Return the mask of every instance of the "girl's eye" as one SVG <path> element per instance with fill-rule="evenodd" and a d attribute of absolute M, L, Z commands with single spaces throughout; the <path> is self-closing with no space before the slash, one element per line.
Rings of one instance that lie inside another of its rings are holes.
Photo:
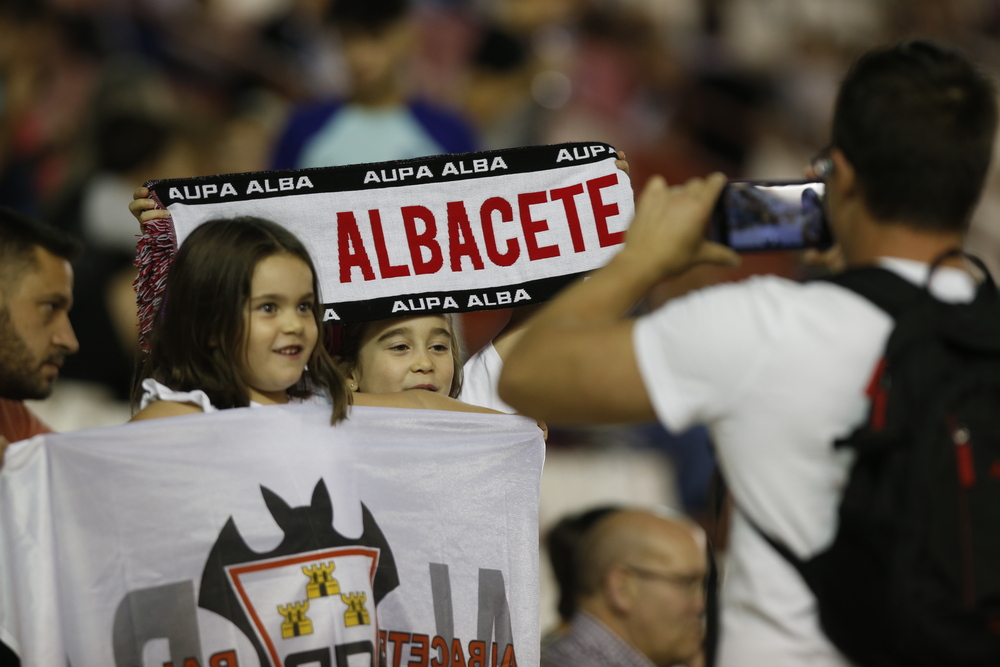
<path fill-rule="evenodd" d="M 265 303 L 258 306 L 258 310 L 270 314 L 276 312 L 277 308 L 276 304 L 272 303 Z"/>
<path fill-rule="evenodd" d="M 432 350 L 439 352 L 447 352 L 451 349 L 445 344 L 435 344 L 431 346 Z"/>
<path fill-rule="evenodd" d="M 300 313 L 305 313 L 312 312 L 313 306 L 312 302 L 304 302 L 299 304 L 298 308 Z"/>
<path fill-rule="evenodd" d="M 409 349 L 405 343 L 398 343 L 388 348 L 393 351 L 405 351 Z"/>

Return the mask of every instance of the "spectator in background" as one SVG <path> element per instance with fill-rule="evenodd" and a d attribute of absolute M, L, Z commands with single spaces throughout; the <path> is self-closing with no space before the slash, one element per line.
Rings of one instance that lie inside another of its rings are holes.
<path fill-rule="evenodd" d="M 568 633 L 544 649 L 541 660 L 542 667 L 664 667 L 702 664 L 703 616 L 705 608 L 704 582 L 707 568 L 703 533 L 696 525 L 641 510 L 619 510 L 605 514 L 583 535 L 575 549 L 578 610 Z"/>
<path fill-rule="evenodd" d="M 570 631 L 572 620 L 578 609 L 578 587 L 577 554 L 581 540 L 594 525 L 608 515 L 621 509 L 615 506 L 602 506 L 564 517 L 549 531 L 546 542 L 550 562 L 559 590 L 559 596 L 557 608 L 561 623 L 554 630 L 542 639 L 543 650 L 549 644 Z"/>
<path fill-rule="evenodd" d="M 146 179 L 187 173 L 178 167 L 178 129 L 172 124 L 147 112 L 132 110 L 104 111 L 96 104 L 93 137 L 94 165 L 83 176 L 67 185 L 47 218 L 53 225 L 83 240 L 89 252 L 74 265 L 80 314 L 75 323 L 79 340 L 88 353 L 71 359 L 64 369 L 63 378 L 98 384 L 110 391 L 120 401 L 128 400 L 138 347 L 135 296 L 132 286 L 136 273 L 134 265 L 140 227 L 127 209 L 133 190 Z"/>
<path fill-rule="evenodd" d="M 73 303 L 73 272 L 69 262 L 81 252 L 79 244 L 55 230 L 6 208 L 0 208 L 0 462 L 6 444 L 51 431 L 21 402 L 26 399 L 42 399 L 49 395 L 64 359 L 78 350 L 78 344 L 67 314 Z"/>
<path fill-rule="evenodd" d="M 547 111 L 532 96 L 532 84 L 537 79 L 540 66 L 533 57 L 526 39 L 507 30 L 502 25 L 487 25 L 483 30 L 477 47 L 472 54 L 462 94 L 462 103 L 466 112 L 476 125 L 483 149 L 488 150 L 546 143 L 542 140 L 540 124 Z M 548 72 L 549 78 L 556 73 Z"/>
<path fill-rule="evenodd" d="M 329 9 L 328 17 L 340 34 L 349 76 L 348 100 L 327 101 L 295 110 L 277 146 L 273 169 L 320 167 L 411 158 L 444 153 L 470 152 L 476 148 L 471 128 L 459 116 L 421 101 L 409 98 L 404 75 L 415 44 L 415 29 L 407 0 L 336 0 Z"/>
<path fill-rule="evenodd" d="M 78 18 L 82 13 L 58 11 L 48 3 L 35 0 L 6 0 L 0 3 L 0 205 L 7 205 L 27 215 L 40 216 L 45 212 L 48 198 L 54 194 L 70 165 L 71 147 L 76 137 L 99 66 L 99 51 L 93 43 L 93 34 Z"/>

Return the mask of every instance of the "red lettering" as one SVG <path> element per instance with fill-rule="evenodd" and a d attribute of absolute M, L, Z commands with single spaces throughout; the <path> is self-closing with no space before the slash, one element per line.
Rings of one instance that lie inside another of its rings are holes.
<path fill-rule="evenodd" d="M 406 265 L 391 265 L 389 259 L 379 212 L 377 208 L 369 211 L 369 217 L 375 244 L 375 248 L 380 271 L 381 278 L 393 278 L 411 275 L 409 269 Z"/>
<path fill-rule="evenodd" d="M 624 243 L 624 232 L 609 233 L 606 219 L 619 213 L 618 203 L 604 204 L 601 198 L 600 190 L 617 184 L 617 174 L 609 174 L 602 177 L 590 180 L 586 184 L 593 211 L 600 246 L 604 247 Z"/>
<path fill-rule="evenodd" d="M 468 667 L 487 667 L 485 654 L 486 648 L 485 642 L 477 640 L 469 642 L 469 654 Z"/>
<path fill-rule="evenodd" d="M 463 648 L 460 640 L 456 638 L 457 639 L 453 639 L 451 662 L 451 667 L 466 667 L 466 663 Z"/>
<path fill-rule="evenodd" d="M 411 659 L 409 660 L 408 665 L 415 665 L 419 667 L 428 667 L 428 645 L 429 639 L 428 635 L 418 634 L 413 634 L 411 639 L 410 654 Z"/>
<path fill-rule="evenodd" d="M 484 265 L 473 235 L 464 202 L 448 202 L 447 210 L 451 271 L 456 272 L 461 272 L 461 257 L 468 256 L 471 260 L 474 270 L 482 270 Z"/>
<path fill-rule="evenodd" d="M 486 245 L 487 255 L 496 266 L 510 266 L 516 261 L 519 255 L 519 246 L 516 239 L 507 239 L 506 253 L 500 253 L 497 247 L 492 217 L 494 212 L 500 212 L 500 222 L 513 222 L 513 210 L 511 204 L 506 200 L 500 197 L 491 197 L 484 202 L 481 208 L 480 217 Z"/>
<path fill-rule="evenodd" d="M 392 631 L 388 633 L 388 640 L 393 644 L 393 654 L 392 663 L 393 667 L 399 667 L 402 653 L 401 645 L 409 642 L 410 638 L 410 634 L 400 632 Z"/>
<path fill-rule="evenodd" d="M 358 228 L 356 219 L 353 212 L 341 212 L 337 214 L 338 230 L 338 251 L 340 267 L 340 283 L 351 283 L 351 267 L 360 267 L 364 280 L 374 280 L 375 276 Z"/>
<path fill-rule="evenodd" d="M 184 660 L 184 667 L 200 667 L 200 664 L 197 658 L 193 657 L 189 657 Z"/>
<path fill-rule="evenodd" d="M 498 649 L 496 642 L 493 642 L 491 649 L 491 667 L 497 667 Z"/>
<path fill-rule="evenodd" d="M 408 244 L 415 273 L 418 275 L 434 273 L 441 269 L 443 265 L 443 257 L 439 244 L 435 241 L 436 231 L 436 225 L 432 212 L 424 206 L 404 206 L 401 210 Z M 416 219 L 423 220 L 425 227 L 423 233 L 418 233 L 415 224 Z M 430 252 L 430 259 L 424 260 L 421 248 L 427 248 Z"/>
<path fill-rule="evenodd" d="M 431 659 L 430 667 L 449 667 L 450 663 L 450 653 L 446 642 L 441 636 L 435 636 L 432 641 L 431 646 L 431 650 L 437 652 L 437 655 Z"/>
<path fill-rule="evenodd" d="M 519 211 L 522 228 L 524 232 L 527 251 L 531 261 L 559 256 L 560 252 L 557 245 L 539 247 L 535 236 L 540 232 L 548 230 L 547 220 L 535 220 L 531 218 L 530 206 L 548 201 L 546 191 L 519 194 L 518 199 Z"/>
<path fill-rule="evenodd" d="M 501 667 L 517 667 L 513 644 L 508 644 L 505 649 L 504 656 L 502 662 Z"/>
<path fill-rule="evenodd" d="M 558 200 L 562 201 L 567 218 L 573 245 L 574 251 L 578 253 L 585 251 L 585 245 L 580 223 L 578 212 L 575 201 L 575 196 L 584 193 L 584 188 L 582 184 L 578 184 L 564 188 L 561 188 L 550 191 L 550 195 L 553 201 Z"/>
<path fill-rule="evenodd" d="M 209 660 L 210 667 L 238 667 L 238 660 L 235 650 L 230 650 L 213 654 Z"/>

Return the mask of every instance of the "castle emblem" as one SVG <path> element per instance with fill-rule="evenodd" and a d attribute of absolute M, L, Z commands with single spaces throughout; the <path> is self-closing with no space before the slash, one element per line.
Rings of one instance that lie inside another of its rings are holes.
<path fill-rule="evenodd" d="M 336 568 L 335 564 L 332 560 L 331 562 L 317 564 L 313 566 L 306 566 L 302 568 L 302 572 L 311 579 L 306 589 L 308 598 L 310 599 L 338 594 L 340 593 L 339 581 L 331 576 L 331 572 Z"/>
<path fill-rule="evenodd" d="M 378 664 L 379 641 L 375 609 L 382 598 L 399 584 L 391 549 L 368 509 L 361 504 L 363 534 L 358 538 L 346 538 L 333 528 L 333 508 L 323 480 L 317 482 L 310 505 L 294 508 L 268 489 L 261 487 L 265 503 L 285 536 L 279 546 L 267 553 L 256 553 L 246 544 L 230 517 L 209 555 L 203 572 L 198 601 L 199 606 L 219 614 L 233 622 L 245 634 L 256 650 L 261 666 L 279 667 L 318 660 L 322 665 L 343 650 L 371 655 L 372 664 Z"/>
<path fill-rule="evenodd" d="M 281 626 L 281 634 L 284 639 L 305 635 L 312 634 L 313 630 L 312 621 L 304 615 L 309 609 L 309 602 L 307 601 L 277 606 L 278 613 L 285 619 Z"/>
<path fill-rule="evenodd" d="M 344 615 L 345 626 L 371 625 L 370 615 L 364 604 L 367 597 L 365 593 L 351 593 L 347 595 L 341 595 L 342 601 L 349 606 Z"/>

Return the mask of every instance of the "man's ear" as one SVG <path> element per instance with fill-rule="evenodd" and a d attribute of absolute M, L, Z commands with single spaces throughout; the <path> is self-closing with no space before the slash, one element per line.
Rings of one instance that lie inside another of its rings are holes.
<path fill-rule="evenodd" d="M 856 172 L 853 166 L 844 154 L 839 148 L 833 147 L 830 152 L 830 157 L 833 163 L 833 173 L 831 178 L 827 179 L 828 186 L 836 187 L 839 191 L 840 198 L 856 195 L 857 185 L 857 181 Z"/>
<path fill-rule="evenodd" d="M 626 614 L 632 609 L 634 590 L 634 578 L 629 576 L 628 571 L 623 565 L 619 564 L 611 567 L 606 573 L 603 584 L 605 597 L 609 606 L 618 614 Z"/>

